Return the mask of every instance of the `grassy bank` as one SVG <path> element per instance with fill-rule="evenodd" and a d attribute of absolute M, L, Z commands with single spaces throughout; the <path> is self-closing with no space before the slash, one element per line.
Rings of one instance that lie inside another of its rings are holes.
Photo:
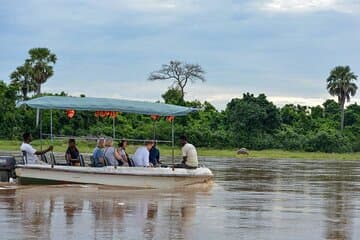
<path fill-rule="evenodd" d="M 257 158 L 280 159 L 313 159 L 336 160 L 360 160 L 360 153 L 331 153 L 309 152 L 296 152 L 280 150 L 272 150 L 250 151 L 250 154 L 246 156 L 244 155 L 237 155 L 235 149 L 220 149 L 198 148 L 198 154 L 201 156 L 209 156 L 237 158 Z M 0 140 L 0 151 L 19 151 L 20 141 L 14 141 Z M 94 148 L 96 142 L 78 141 L 78 147 L 81 152 L 85 152 L 90 153 Z M 66 141 L 57 140 L 53 142 L 55 152 L 65 152 L 67 145 Z M 163 156 L 171 156 L 171 147 L 163 145 L 159 147 Z M 130 144 L 127 150 L 130 154 L 134 152 L 137 146 Z M 31 144 L 37 149 L 40 149 L 40 141 L 35 141 Z M 175 155 L 180 156 L 180 147 L 176 145 Z M 44 141 L 43 144 L 44 148 L 50 144 L 50 141 Z"/>

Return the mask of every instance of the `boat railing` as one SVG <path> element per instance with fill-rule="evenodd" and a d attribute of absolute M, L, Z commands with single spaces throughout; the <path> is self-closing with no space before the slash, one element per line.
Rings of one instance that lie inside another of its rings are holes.
<path fill-rule="evenodd" d="M 51 152 L 47 154 L 49 155 L 44 154 L 46 158 L 47 160 L 48 158 L 48 164 L 59 165 L 68 165 L 65 158 L 64 158 L 62 153 Z M 92 154 L 90 153 L 84 153 L 79 156 L 80 164 L 80 166 L 92 166 Z M 12 155 L 17 159 L 20 160 L 17 164 L 26 165 L 27 163 L 27 159 L 26 152 L 21 155 L 19 154 L 15 154 L 15 152 L 8 153 Z M 171 168 L 173 165 L 171 162 L 171 156 L 163 156 L 162 155 L 161 160 L 165 164 L 163 165 Z M 206 166 L 204 163 L 203 158 L 200 158 L 199 164 L 198 167 L 201 168 L 206 168 Z M 176 162 L 181 162 L 181 157 L 176 157 Z M 41 158 L 43 161 L 42 157 Z"/>
<path fill-rule="evenodd" d="M 43 133 L 42 136 L 51 138 L 51 136 L 53 140 L 57 139 L 61 140 L 62 138 L 63 140 L 70 139 L 74 139 L 90 141 L 96 141 L 101 137 L 107 138 L 106 137 L 108 136 L 72 136 L 60 135 L 56 136 L 49 134 L 47 134 Z M 114 141 L 118 141 L 125 140 L 129 142 L 142 142 L 140 143 L 150 139 L 143 139 L 127 138 L 123 137 L 125 138 L 113 138 Z M 154 141 L 155 141 L 158 143 L 172 143 L 172 141 L 164 140 L 159 140 L 155 139 Z"/>

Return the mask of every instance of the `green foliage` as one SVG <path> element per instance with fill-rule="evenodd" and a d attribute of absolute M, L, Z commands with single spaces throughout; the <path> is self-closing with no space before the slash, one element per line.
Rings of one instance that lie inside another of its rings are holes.
<path fill-rule="evenodd" d="M 165 103 L 170 104 L 180 105 L 184 105 L 184 103 L 182 99 L 181 91 L 179 89 L 175 88 L 169 88 L 162 96 L 163 100 L 164 98 Z"/>
<path fill-rule="evenodd" d="M 303 150 L 306 139 L 307 138 L 303 135 L 295 132 L 293 128 L 289 127 L 285 127 L 283 130 L 278 132 L 275 136 L 275 138 L 279 145 L 278 146 L 279 148 L 287 150 Z"/>
<path fill-rule="evenodd" d="M 198 112 L 184 117 L 175 117 L 175 134 L 176 140 L 180 134 L 186 134 L 192 143 L 199 147 L 223 149 L 246 147 L 250 149 L 267 149 L 274 148 L 294 151 L 329 152 L 341 152 L 360 151 L 360 107 L 356 104 L 349 105 L 345 112 L 345 128 L 342 134 L 337 131 L 339 124 L 339 104 L 332 100 L 327 100 L 322 107 L 318 106 L 311 109 L 301 105 L 286 105 L 280 109 L 266 99 L 265 95 L 261 94 L 257 96 L 247 93 L 243 97 L 231 100 L 224 111 L 217 111 L 215 107 L 207 102 L 202 103 L 198 101 L 184 102 L 183 105 L 195 107 L 202 109 Z M 24 107 L 15 109 L 15 102 L 22 98 L 17 95 L 18 89 L 12 84 L 8 85 L 0 80 L 0 138 L 20 140 L 23 131 L 30 131 L 35 139 L 39 139 L 39 128 L 35 128 L 35 120 L 36 110 Z M 94 112 L 77 111 L 72 119 L 68 118 L 65 110 L 53 110 L 53 133 L 57 135 L 76 136 L 113 136 L 112 119 L 104 118 L 96 118 Z M 132 114 L 119 114 L 116 119 L 116 138 L 129 138 L 150 139 L 154 137 L 154 127 L 156 131 L 156 140 L 171 140 L 171 124 L 163 118 L 155 122 L 148 116 Z M 43 133 L 50 133 L 50 111 L 42 111 L 43 127 Z M 167 102 L 178 99 L 176 94 L 163 94 Z M 55 94 L 65 96 L 66 93 Z"/>
<path fill-rule="evenodd" d="M 341 131 L 343 131 L 344 125 L 344 115 L 345 101 L 349 102 L 351 97 L 355 96 L 357 90 L 357 86 L 355 82 L 357 80 L 357 76 L 352 72 L 349 66 L 337 66 L 330 73 L 330 75 L 327 79 L 327 89 L 331 95 L 337 97 L 341 112 L 341 121 L 340 125 L 341 127 Z"/>
<path fill-rule="evenodd" d="M 306 151 L 315 152 L 317 151 L 329 153 L 336 152 L 342 153 L 346 152 L 350 152 L 352 151 L 352 147 L 348 138 L 340 134 L 333 131 L 331 132 L 320 131 L 315 134 L 309 136 L 307 141 L 305 144 L 305 149 Z"/>
<path fill-rule="evenodd" d="M 349 105 L 346 110 L 345 104 L 357 91 L 356 81 L 357 77 L 348 66 L 339 66 L 334 68 L 327 79 L 327 88 L 330 94 L 338 98 L 338 102 L 331 100 L 326 100 L 322 106 L 309 107 L 298 105 L 288 104 L 279 109 L 262 94 L 255 96 L 249 93 L 243 94 L 242 98 L 235 98 L 230 101 L 224 111 L 219 111 L 208 102 L 192 101 L 185 101 L 184 97 L 186 84 L 200 80 L 205 81 L 205 73 L 201 66 L 196 64 L 188 64 L 177 61 L 170 61 L 170 63 L 163 65 L 161 69 L 150 74 L 149 80 L 170 80 L 174 83 L 162 96 L 166 103 L 198 108 L 200 111 L 184 117 L 176 117 L 175 122 L 175 138 L 184 133 L 197 147 L 217 148 L 226 148 L 245 147 L 251 149 L 263 149 L 276 148 L 288 150 L 334 152 L 341 152 L 360 151 L 360 106 L 356 104 Z M 65 92 L 57 94 L 41 94 L 41 85 L 47 81 L 54 73 L 53 67 L 57 60 L 56 55 L 46 48 L 34 48 L 29 50 L 29 58 L 10 75 L 11 85 L 0 80 L 0 138 L 7 139 L 20 139 L 23 132 L 30 131 L 35 138 L 39 137 L 39 128 L 35 124 L 35 111 L 25 107 L 15 109 L 15 102 L 29 98 L 28 94 L 36 91 L 36 96 L 49 95 L 67 96 Z M 93 112 L 77 111 L 72 119 L 67 118 L 65 110 L 54 110 L 52 111 L 42 111 L 42 129 L 44 133 L 50 133 L 50 114 L 52 114 L 53 134 L 69 136 L 113 136 L 113 119 L 95 117 Z M 148 116 L 129 114 L 120 114 L 115 120 L 115 132 L 117 138 L 127 138 L 169 140 L 171 136 L 171 124 L 163 118 L 155 122 Z M 342 131 L 338 133 L 339 125 Z M 79 97 L 86 97 L 83 93 Z"/>
<path fill-rule="evenodd" d="M 32 92 L 36 91 L 37 86 L 36 82 L 32 79 L 33 71 L 33 70 L 29 61 L 25 61 L 25 63 L 21 66 L 17 67 L 15 71 L 11 73 L 10 77 L 11 81 L 11 84 L 21 93 L 23 100 L 27 100 L 28 98 L 28 94 Z"/>
<path fill-rule="evenodd" d="M 229 102 L 225 111 L 226 117 L 226 127 L 229 131 L 229 135 L 233 138 L 234 145 L 239 147 L 243 146 L 254 149 L 262 149 L 272 147 L 272 139 L 270 135 L 274 133 L 281 125 L 281 120 L 279 112 L 275 105 L 267 100 L 265 95 L 261 94 L 257 97 L 246 92 L 241 99 L 232 99 L 230 103 Z"/>

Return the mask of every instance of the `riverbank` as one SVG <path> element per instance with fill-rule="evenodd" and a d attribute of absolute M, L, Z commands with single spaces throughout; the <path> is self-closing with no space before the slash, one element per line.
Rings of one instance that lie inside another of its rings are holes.
<path fill-rule="evenodd" d="M 218 149 L 202 148 L 198 148 L 198 155 L 201 156 L 223 157 L 232 158 L 255 158 L 278 159 L 308 159 L 331 160 L 360 160 L 360 152 L 356 153 L 332 153 L 310 152 L 287 151 L 274 149 L 257 151 L 250 151 L 248 155 L 236 155 L 236 149 Z M 0 140 L 0 151 L 18 151 L 21 143 L 20 141 L 14 141 Z M 80 151 L 84 153 L 91 153 L 96 143 L 94 142 L 82 141 L 78 141 L 77 145 Z M 57 140 L 53 142 L 55 152 L 65 152 L 67 147 L 67 141 Z M 172 152 L 171 147 L 166 145 L 160 145 L 159 148 L 163 156 L 171 156 Z M 127 151 L 131 154 L 136 150 L 137 145 L 129 144 Z M 175 156 L 180 156 L 181 154 L 179 145 L 175 147 Z M 32 143 L 36 149 L 40 149 L 40 141 L 37 140 Z M 51 144 L 50 141 L 44 141 L 43 146 L 44 148 Z"/>

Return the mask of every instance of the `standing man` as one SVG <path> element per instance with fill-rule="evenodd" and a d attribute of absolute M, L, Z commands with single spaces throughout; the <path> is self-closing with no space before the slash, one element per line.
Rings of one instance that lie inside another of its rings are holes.
<path fill-rule="evenodd" d="M 31 146 L 30 143 L 32 141 L 32 137 L 30 133 L 27 132 L 23 134 L 23 142 L 20 148 L 21 151 L 26 153 L 27 164 L 36 164 L 41 163 L 36 155 L 41 155 L 53 150 L 53 146 L 50 145 L 48 148 L 42 151 L 38 151 Z"/>
<path fill-rule="evenodd" d="M 188 143 L 186 136 L 182 135 L 179 139 L 182 147 L 182 155 L 183 159 L 182 163 L 176 166 L 175 167 L 191 169 L 196 169 L 198 166 L 198 158 L 196 149 L 193 144 Z"/>
<path fill-rule="evenodd" d="M 152 167 L 152 165 L 149 161 L 149 157 L 150 153 L 149 152 L 153 145 L 153 142 L 151 141 L 146 141 L 144 146 L 142 146 L 138 148 L 137 149 L 133 156 L 133 160 L 135 165 L 135 167 Z"/>

